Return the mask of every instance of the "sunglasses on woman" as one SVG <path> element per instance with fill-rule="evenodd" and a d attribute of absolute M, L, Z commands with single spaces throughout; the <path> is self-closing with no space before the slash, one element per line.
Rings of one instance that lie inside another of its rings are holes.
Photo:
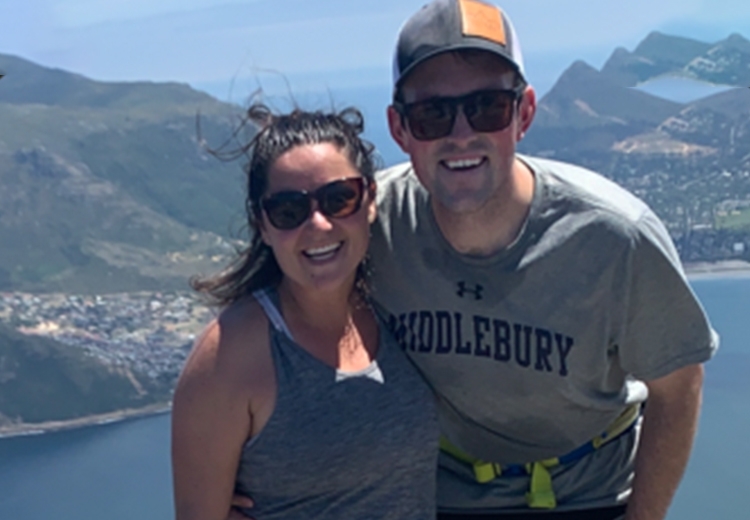
<path fill-rule="evenodd" d="M 334 181 L 326 184 L 311 192 L 305 191 L 281 191 L 262 197 L 260 204 L 270 223 L 276 228 L 282 230 L 290 230 L 298 227 L 309 219 L 313 211 L 313 201 L 317 202 L 317 208 L 325 217 L 341 218 L 349 216 L 360 210 L 366 187 L 370 184 L 365 177 L 353 177 Z"/>
<path fill-rule="evenodd" d="M 435 97 L 411 103 L 394 101 L 393 105 L 397 112 L 407 121 L 412 134 L 417 140 L 427 141 L 446 137 L 452 132 L 459 106 L 463 108 L 463 112 L 472 129 L 478 132 L 493 132 L 502 130 L 509 125 L 513 117 L 515 104 L 522 97 L 525 86 L 514 89 L 494 89 L 482 90 L 456 97 Z"/>

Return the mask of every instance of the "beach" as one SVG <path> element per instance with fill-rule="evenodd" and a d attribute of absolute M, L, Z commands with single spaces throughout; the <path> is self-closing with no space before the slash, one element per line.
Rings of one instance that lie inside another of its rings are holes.
<path fill-rule="evenodd" d="M 48 421 L 37 423 L 22 423 L 8 424 L 0 426 L 0 439 L 12 437 L 34 435 L 88 427 L 118 422 L 141 417 L 168 413 L 171 409 L 171 402 L 157 403 L 140 408 L 119 410 L 107 413 L 86 416 L 68 420 Z"/>
<path fill-rule="evenodd" d="M 685 271 L 689 279 L 704 279 L 720 277 L 750 277 L 750 262 L 738 259 L 736 260 L 726 260 L 715 262 L 692 262 L 683 264 Z"/>

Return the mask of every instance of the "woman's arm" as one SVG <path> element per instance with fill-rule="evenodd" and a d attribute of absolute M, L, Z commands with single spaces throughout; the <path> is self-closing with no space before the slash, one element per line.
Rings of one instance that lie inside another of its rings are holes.
<path fill-rule="evenodd" d="M 257 352 L 257 345 L 248 345 L 265 339 L 267 345 L 267 334 L 248 334 L 255 320 L 246 318 L 244 325 L 225 315 L 211 323 L 196 344 L 186 364 L 174 394 L 172 416 L 172 460 L 176 520 L 225 520 L 229 514 L 242 447 L 252 433 L 252 371 L 257 365 L 252 358 L 252 352 Z"/>

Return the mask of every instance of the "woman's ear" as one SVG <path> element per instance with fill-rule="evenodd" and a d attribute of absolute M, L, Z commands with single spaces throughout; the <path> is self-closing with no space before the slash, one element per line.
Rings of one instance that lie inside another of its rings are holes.
<path fill-rule="evenodd" d="M 266 226 L 263 220 L 262 215 L 260 218 L 256 218 L 255 221 L 257 231 L 260 235 L 263 242 L 270 247 L 270 243 L 268 235 L 268 231 Z"/>

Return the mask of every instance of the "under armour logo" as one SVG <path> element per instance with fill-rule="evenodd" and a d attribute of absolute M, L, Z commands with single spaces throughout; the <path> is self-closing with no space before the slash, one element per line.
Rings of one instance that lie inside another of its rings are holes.
<path fill-rule="evenodd" d="M 460 281 L 462 282 L 458 282 L 458 290 L 455 292 L 458 296 L 463 298 L 466 293 L 470 293 L 474 295 L 475 300 L 481 300 L 482 298 L 483 286 L 477 284 L 473 289 L 466 286 L 466 282 Z"/>

